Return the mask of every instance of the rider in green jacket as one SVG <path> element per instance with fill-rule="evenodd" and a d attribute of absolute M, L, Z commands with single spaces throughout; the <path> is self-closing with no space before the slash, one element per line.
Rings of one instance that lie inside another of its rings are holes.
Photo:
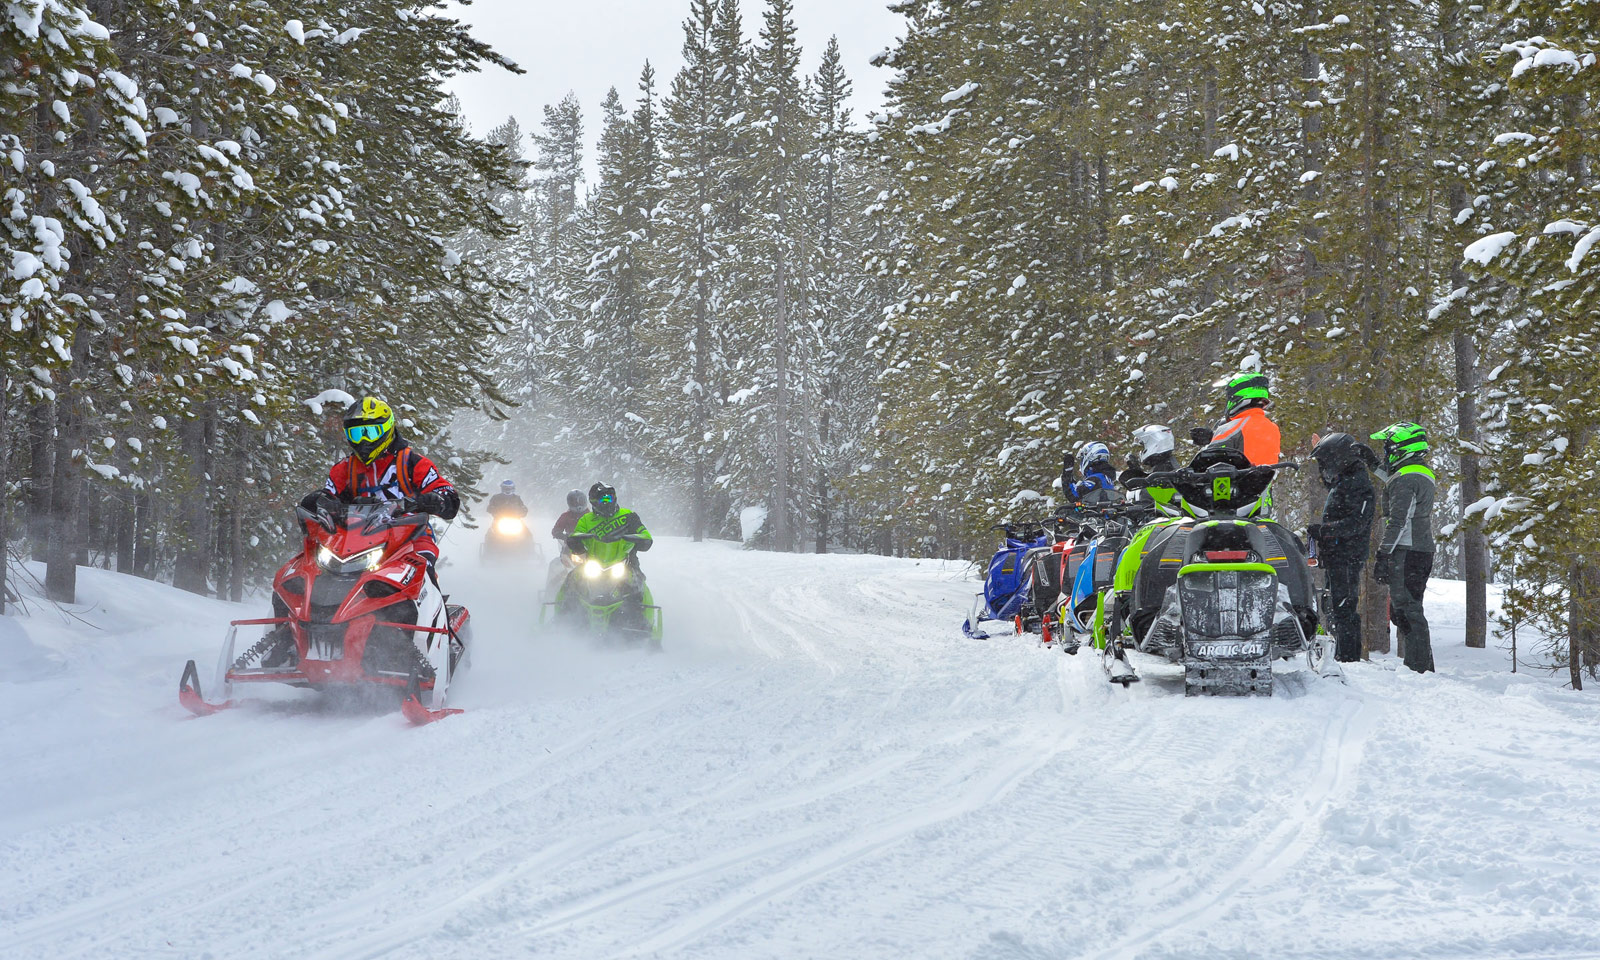
<path fill-rule="evenodd" d="M 577 521 L 569 547 L 575 555 L 588 557 L 608 567 L 625 559 L 637 570 L 637 553 L 647 551 L 654 544 L 651 535 L 635 512 L 620 507 L 615 488 L 602 482 L 597 482 L 589 490 L 590 511 Z"/>

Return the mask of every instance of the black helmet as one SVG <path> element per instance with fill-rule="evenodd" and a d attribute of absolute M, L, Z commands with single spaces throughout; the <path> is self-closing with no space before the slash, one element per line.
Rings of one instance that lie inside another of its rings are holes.
<path fill-rule="evenodd" d="M 583 510 L 587 508 L 588 501 L 582 490 L 574 489 L 567 493 L 566 498 L 566 505 L 569 510 Z"/>
<path fill-rule="evenodd" d="M 607 517 L 614 516 L 618 510 L 617 492 L 615 488 L 603 482 L 596 482 L 589 490 L 588 499 L 593 511 L 599 515 Z"/>
<path fill-rule="evenodd" d="M 1329 487 L 1342 475 L 1363 463 L 1362 451 L 1366 448 L 1348 433 L 1336 432 L 1318 439 L 1311 452 L 1311 457 L 1317 462 L 1322 479 Z"/>

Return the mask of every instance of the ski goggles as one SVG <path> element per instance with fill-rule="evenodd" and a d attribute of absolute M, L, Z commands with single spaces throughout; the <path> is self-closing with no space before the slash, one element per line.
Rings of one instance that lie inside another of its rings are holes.
<path fill-rule="evenodd" d="M 602 494 L 596 499 L 596 503 L 608 505 L 616 503 L 616 497 L 611 494 Z"/>
<path fill-rule="evenodd" d="M 392 419 L 382 424 L 349 426 L 345 428 L 347 440 L 353 444 L 368 442 L 374 442 L 382 439 L 392 426 Z"/>

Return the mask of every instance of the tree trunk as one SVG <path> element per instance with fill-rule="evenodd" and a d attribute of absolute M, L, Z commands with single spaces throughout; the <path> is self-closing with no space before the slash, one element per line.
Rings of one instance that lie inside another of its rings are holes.
<path fill-rule="evenodd" d="M 1573 690 L 1582 690 L 1586 649 L 1593 647 L 1600 632 L 1597 628 L 1594 606 L 1600 595 L 1596 582 L 1600 577 L 1581 557 L 1572 567 L 1568 585 L 1569 593 L 1568 642 L 1569 675 Z"/>
<path fill-rule="evenodd" d="M 54 405 L 47 401 L 40 401 L 30 407 L 26 423 L 28 436 L 29 461 L 27 537 L 32 559 L 41 562 L 46 559 L 49 537 L 54 419 Z"/>
<path fill-rule="evenodd" d="M 121 574 L 133 574 L 135 570 L 135 518 L 134 495 L 130 490 L 118 498 L 114 520 L 115 532 L 116 571 Z"/>
<path fill-rule="evenodd" d="M 51 474 L 45 584 L 47 597 L 55 603 L 75 603 L 77 561 L 78 513 L 80 474 L 72 453 L 76 445 L 72 442 L 79 432 L 79 414 L 74 408 L 73 390 L 70 386 L 61 393 L 57 402 L 56 429 L 51 459 L 53 468 Z"/>
<path fill-rule="evenodd" d="M 819 426 L 819 449 L 825 453 L 819 457 L 817 488 L 817 523 L 815 549 L 816 554 L 824 554 L 828 552 L 831 510 L 830 499 L 830 485 L 825 452 L 830 441 L 831 421 L 831 384 L 824 388 L 823 403 Z"/>
<path fill-rule="evenodd" d="M 209 595 L 208 578 L 211 565 L 210 552 L 211 536 L 208 505 L 209 482 L 210 412 L 205 410 L 200 415 L 185 419 L 179 427 L 181 448 L 190 470 L 193 487 L 186 491 L 179 512 L 179 549 L 172 584 L 180 589 L 204 596 Z"/>
<path fill-rule="evenodd" d="M 1453 340 L 1454 367 L 1458 429 L 1461 496 L 1463 509 L 1479 501 L 1484 495 L 1481 465 L 1481 435 L 1477 397 L 1481 384 L 1478 349 L 1467 318 L 1457 318 Z M 1467 647 L 1486 648 L 1488 624 L 1487 586 L 1490 573 L 1487 544 L 1481 512 L 1465 519 L 1460 533 L 1462 571 L 1466 585 L 1465 643 Z M 1454 70 L 1466 47 L 1463 36 L 1465 4 L 1459 0 L 1447 0 L 1439 5 L 1441 71 Z M 1454 224 L 1454 217 L 1468 205 L 1466 185 L 1458 175 L 1451 178 L 1447 194 L 1447 233 L 1463 241 L 1471 232 Z M 1457 88 L 1445 104 L 1445 130 L 1452 131 L 1471 120 L 1456 106 L 1465 93 Z M 1450 277 L 1452 291 L 1466 290 L 1470 284 L 1460 256 L 1453 256 Z"/>
<path fill-rule="evenodd" d="M 1385 526 L 1382 516 L 1383 492 L 1383 481 L 1378 481 L 1377 499 L 1378 515 L 1374 520 L 1374 532 L 1363 577 L 1364 582 L 1361 601 L 1362 639 L 1364 655 L 1369 655 L 1374 652 L 1388 654 L 1391 650 L 1388 588 L 1374 579 L 1373 572 L 1378 550 L 1383 538 Z"/>
<path fill-rule="evenodd" d="M 152 498 L 148 492 L 140 491 L 135 494 L 133 505 L 133 556 L 132 571 L 134 575 L 147 579 L 154 579 L 154 533 L 155 527 L 152 514 L 154 503 Z"/>

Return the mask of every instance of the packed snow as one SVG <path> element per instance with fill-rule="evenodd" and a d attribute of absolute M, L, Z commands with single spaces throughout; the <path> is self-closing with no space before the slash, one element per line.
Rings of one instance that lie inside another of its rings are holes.
<path fill-rule="evenodd" d="M 81 570 L 81 605 L 0 620 L 0 687 L 8 701 L 0 839 L 0 957 L 55 958 L 654 957 L 738 958 L 1591 957 L 1600 952 L 1600 702 L 1540 674 L 1510 674 L 1505 651 L 1463 649 L 1461 586 L 1438 581 L 1429 597 L 1441 674 L 1416 676 L 1386 657 L 1350 667 L 1348 685 L 1290 674 L 1276 699 L 1189 699 L 1156 669 L 1131 691 L 1112 687 L 1087 653 L 1072 657 L 1019 638 L 967 641 L 957 628 L 976 585 L 964 564 L 871 557 L 779 555 L 665 539 L 643 561 L 668 616 L 664 654 L 602 649 L 536 629 L 539 570 L 479 569 L 474 537 L 457 527 L 442 580 L 476 619 L 475 665 L 451 690 L 465 714 L 418 730 L 383 709 L 353 710 L 294 690 L 206 719 L 189 718 L 174 700 L 183 660 L 211 664 L 229 618 L 262 614 L 264 600 L 239 607 L 96 570 Z"/>

